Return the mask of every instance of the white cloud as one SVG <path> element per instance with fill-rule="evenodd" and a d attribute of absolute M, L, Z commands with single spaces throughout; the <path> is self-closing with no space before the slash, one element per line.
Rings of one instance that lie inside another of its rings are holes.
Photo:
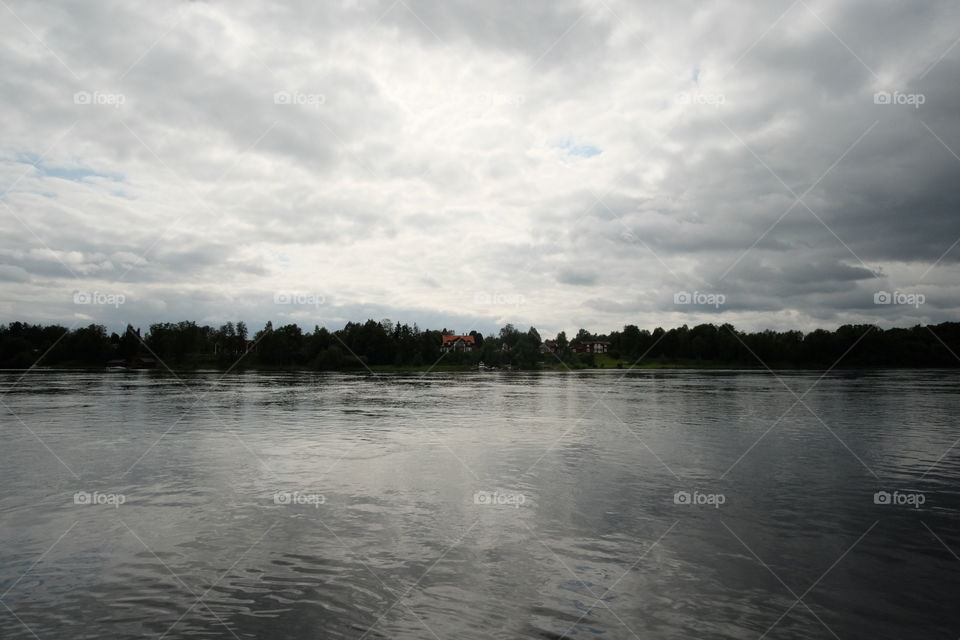
<path fill-rule="evenodd" d="M 0 81 L 0 108 L 7 130 L 0 151 L 4 229 L 0 258 L 5 320 L 70 318 L 63 292 L 78 288 L 128 291 L 123 321 L 245 318 L 250 324 L 285 317 L 272 303 L 273 291 L 319 292 L 329 304 L 288 316 L 304 324 L 338 324 L 353 314 L 374 313 L 427 326 L 443 323 L 492 329 L 495 323 L 535 324 L 546 332 L 585 326 L 602 331 L 630 322 L 650 326 L 725 320 L 746 328 L 917 322 L 916 309 L 875 309 L 870 298 L 878 287 L 931 287 L 921 321 L 955 318 L 957 250 L 946 252 L 960 235 L 954 179 L 960 162 L 946 147 L 960 149 L 955 76 L 960 48 L 948 50 L 960 21 L 955 6 L 940 2 L 923 9 L 867 3 L 744 6 L 740 3 L 647 5 L 626 2 L 392 3 L 385 1 L 343 3 L 164 3 L 149 5 L 10 2 L 18 18 L 0 25 L 5 72 Z M 669 303 L 676 290 L 722 291 L 730 302 L 720 311 L 680 310 Z M 924 94 L 923 107 L 873 104 L 879 90 Z M 476 291 L 520 295 L 524 302 L 503 308 L 472 304 Z"/>

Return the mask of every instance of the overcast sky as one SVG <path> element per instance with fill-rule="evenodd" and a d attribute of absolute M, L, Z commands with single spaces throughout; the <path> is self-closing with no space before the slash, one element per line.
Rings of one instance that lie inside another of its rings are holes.
<path fill-rule="evenodd" d="M 337 2 L 42 2 L 2 0 L 0 8 L 0 218 L 0 322 L 104 323 L 110 328 L 189 319 L 215 325 L 231 320 L 339 327 L 348 320 L 391 318 L 423 327 L 491 331 L 507 322 L 554 332 L 728 322 L 745 329 L 834 327 L 852 321 L 901 326 L 960 319 L 960 43 L 960 3 L 863 1 L 731 2 L 368 0 Z M 899 293 L 876 305 L 877 292 Z"/>

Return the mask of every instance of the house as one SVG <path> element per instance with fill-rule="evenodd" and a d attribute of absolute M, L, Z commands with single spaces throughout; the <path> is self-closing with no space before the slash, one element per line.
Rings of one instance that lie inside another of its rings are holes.
<path fill-rule="evenodd" d="M 542 343 L 538 348 L 539 353 L 543 355 L 550 354 L 557 354 L 560 349 L 559 345 L 556 341 L 548 340 Z"/>
<path fill-rule="evenodd" d="M 471 352 L 476 346 L 476 341 L 473 335 L 442 335 L 441 352 L 448 352 L 452 351 L 459 352 Z"/>
<path fill-rule="evenodd" d="M 611 342 L 601 341 L 584 341 L 576 344 L 574 348 L 576 353 L 608 353 Z"/>

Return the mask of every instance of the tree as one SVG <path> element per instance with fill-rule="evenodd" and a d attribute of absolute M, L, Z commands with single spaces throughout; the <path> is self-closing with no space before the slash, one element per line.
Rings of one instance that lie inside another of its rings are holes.
<path fill-rule="evenodd" d="M 620 352 L 628 358 L 634 360 L 639 357 L 641 345 L 642 335 L 639 329 L 636 325 L 625 325 L 621 336 L 619 348 Z"/>
<path fill-rule="evenodd" d="M 278 328 L 262 336 L 257 356 L 258 361 L 263 364 L 285 366 L 300 364 L 306 364 L 302 331 L 298 325 L 290 324 Z"/>
<path fill-rule="evenodd" d="M 102 366 L 112 357 L 113 351 L 104 326 L 92 324 L 87 327 L 77 329 L 65 338 L 66 346 L 70 361 L 80 364 Z"/>
<path fill-rule="evenodd" d="M 132 326 L 128 324 L 124 333 L 116 346 L 116 355 L 128 362 L 132 362 L 137 356 L 141 347 L 141 342 L 140 337 L 137 332 Z"/>
<path fill-rule="evenodd" d="M 519 340 L 521 334 L 512 324 L 508 323 L 504 327 L 500 329 L 499 336 L 501 343 L 506 345 L 507 347 L 511 348 L 515 346 Z"/>
<path fill-rule="evenodd" d="M 236 366 L 241 359 L 244 366 L 311 367 L 322 371 L 381 364 L 403 366 L 429 365 L 439 361 L 442 332 L 369 320 L 364 323 L 350 322 L 334 333 L 317 326 L 307 335 L 293 323 L 274 329 L 270 321 L 256 335 L 257 349 L 246 355 L 246 327 L 242 322 L 226 323 L 218 329 L 188 321 L 152 323 L 142 345 L 137 330 L 130 324 L 122 334 L 109 334 L 98 324 L 70 331 L 59 325 L 44 326 L 15 322 L 0 326 L 0 367 L 26 368 L 41 360 L 46 365 L 102 366 L 113 357 L 132 359 L 151 351 L 166 364 L 179 367 Z M 960 352 L 960 323 L 945 322 L 937 326 L 884 329 L 871 325 L 844 325 L 835 330 L 738 332 L 731 324 L 705 324 L 647 331 L 628 324 L 621 331 L 595 337 L 583 328 L 577 333 L 577 340 L 597 339 L 611 342 L 611 353 L 620 352 L 635 361 L 644 356 L 682 362 L 691 361 L 757 365 L 759 360 L 770 365 L 827 367 L 840 361 L 840 366 L 958 367 L 958 361 L 950 352 Z M 508 364 L 518 368 L 536 368 L 541 358 L 538 348 L 542 340 L 534 326 L 522 333 L 509 323 L 495 336 L 471 332 L 478 346 L 472 353 L 450 354 L 448 362 L 468 366 L 481 360 L 492 366 Z M 557 333 L 557 357 L 573 366 L 594 366 L 594 356 L 588 353 L 578 357 L 571 350 L 565 332 Z"/>
<path fill-rule="evenodd" d="M 535 342 L 533 336 L 529 333 L 521 334 L 511 354 L 511 363 L 521 369 L 534 369 L 538 367 L 539 359 L 538 342 Z"/>
<path fill-rule="evenodd" d="M 236 346 L 235 351 L 239 353 L 246 353 L 246 345 L 248 337 L 248 330 L 246 324 L 242 321 L 238 321 L 236 324 Z"/>
<path fill-rule="evenodd" d="M 330 371 L 339 370 L 344 367 L 345 360 L 343 351 L 339 345 L 331 345 L 320 352 L 314 362 L 314 368 L 323 371 Z"/>

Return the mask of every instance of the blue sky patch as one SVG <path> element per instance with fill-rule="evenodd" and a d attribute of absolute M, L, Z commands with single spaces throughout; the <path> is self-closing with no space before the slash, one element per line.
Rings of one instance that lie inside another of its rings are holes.
<path fill-rule="evenodd" d="M 593 157 L 602 153 L 602 149 L 590 144 L 581 142 L 569 137 L 556 141 L 553 146 L 563 150 L 569 155 L 587 158 Z"/>
<path fill-rule="evenodd" d="M 45 177 L 51 177 L 64 179 L 78 182 L 90 177 L 105 178 L 117 182 L 121 182 L 123 178 L 121 174 L 103 173 L 88 168 L 77 166 L 68 167 L 48 165 L 29 154 L 19 156 L 18 161 L 25 163 L 34 165 L 39 172 Z"/>

